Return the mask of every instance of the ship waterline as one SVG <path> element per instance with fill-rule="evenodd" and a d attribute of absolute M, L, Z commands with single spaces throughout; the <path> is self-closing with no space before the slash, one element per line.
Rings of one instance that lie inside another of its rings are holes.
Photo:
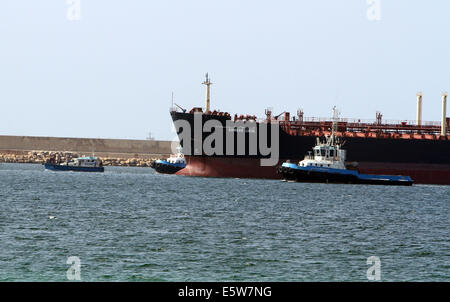
<path fill-rule="evenodd" d="M 276 167 L 265 167 L 260 165 L 260 160 L 255 158 L 204 157 L 190 156 L 186 156 L 188 164 L 187 167 L 177 172 L 176 175 L 206 177 L 229 178 L 244 178 L 267 179 L 281 179 L 281 177 L 276 171 Z M 368 174 L 389 175 L 407 175 L 411 177 L 416 184 L 425 184 L 450 185 L 450 165 L 434 164 L 422 164 L 420 163 L 412 164 L 385 162 L 358 162 L 358 169 L 360 173 Z M 299 158 L 290 160 L 296 163 L 302 159 Z M 280 165 L 284 160 L 279 160 Z"/>

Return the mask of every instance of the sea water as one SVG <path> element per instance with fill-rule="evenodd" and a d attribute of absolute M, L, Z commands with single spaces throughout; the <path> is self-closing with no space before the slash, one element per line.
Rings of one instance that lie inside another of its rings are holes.
<path fill-rule="evenodd" d="M 156 174 L 151 168 L 105 167 L 105 173 L 49 172 L 40 165 L 18 164 L 0 164 L 0 281 L 67 281 L 74 264 L 67 259 L 79 259 L 78 276 L 82 281 L 367 281 L 374 264 L 367 259 L 379 259 L 377 270 L 380 281 L 450 281 L 450 186 L 416 185 L 409 187 L 290 183 L 272 180 L 203 178 Z"/>

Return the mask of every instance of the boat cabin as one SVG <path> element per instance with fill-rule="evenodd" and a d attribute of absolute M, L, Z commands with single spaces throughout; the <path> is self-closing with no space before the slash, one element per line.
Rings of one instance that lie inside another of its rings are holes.
<path fill-rule="evenodd" d="M 322 143 L 318 140 L 317 144 L 309 154 L 305 156 L 305 159 L 299 162 L 299 167 L 320 167 L 324 168 L 345 169 L 345 160 L 346 155 L 345 150 L 342 150 L 338 144 L 331 143 L 331 142 L 328 138 L 326 143 Z"/>
<path fill-rule="evenodd" d="M 102 162 L 96 157 L 81 157 L 79 158 L 75 158 L 72 164 L 73 166 L 86 167 L 100 167 L 102 166 Z"/>
<path fill-rule="evenodd" d="M 183 147 L 179 146 L 177 148 L 177 153 L 176 155 L 172 155 L 166 160 L 168 163 L 177 164 L 186 164 L 186 161 L 182 152 L 182 148 Z"/>
<path fill-rule="evenodd" d="M 172 156 L 167 159 L 167 162 L 175 164 L 185 164 L 186 162 L 183 156 Z"/>

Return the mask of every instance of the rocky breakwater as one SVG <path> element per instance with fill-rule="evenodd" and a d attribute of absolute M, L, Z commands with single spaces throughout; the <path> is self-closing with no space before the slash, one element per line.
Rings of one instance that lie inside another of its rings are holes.
<path fill-rule="evenodd" d="M 4 152 L 0 151 L 0 162 L 7 163 L 23 163 L 42 164 L 51 158 L 55 157 L 57 161 L 64 162 L 67 160 L 84 156 L 84 154 L 80 154 L 72 152 L 39 151 L 21 152 Z M 150 167 L 152 162 L 159 158 L 153 158 L 149 159 L 145 158 L 119 158 L 103 157 L 97 156 L 102 162 L 104 166 L 121 166 L 144 167 Z"/>

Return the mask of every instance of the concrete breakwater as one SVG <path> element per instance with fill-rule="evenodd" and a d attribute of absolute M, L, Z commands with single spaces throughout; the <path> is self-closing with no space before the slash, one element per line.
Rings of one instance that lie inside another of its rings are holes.
<path fill-rule="evenodd" d="M 17 136 L 0 136 L 0 162 L 9 163 L 31 163 L 42 164 L 52 156 L 55 156 L 64 162 L 68 159 L 84 156 L 94 155 L 102 160 L 104 166 L 126 166 L 149 167 L 152 161 L 161 158 L 167 158 L 171 153 L 171 141 L 139 140 L 111 139 L 73 138 L 43 137 Z"/>
<path fill-rule="evenodd" d="M 143 140 L 114 139 L 86 138 L 71 138 L 49 137 L 17 136 L 4 136 L 0 135 L 0 150 L 22 150 L 31 151 L 35 150 L 80 152 L 90 154 L 93 152 L 98 153 L 105 152 L 109 153 L 150 154 L 171 154 L 171 141 Z"/>

